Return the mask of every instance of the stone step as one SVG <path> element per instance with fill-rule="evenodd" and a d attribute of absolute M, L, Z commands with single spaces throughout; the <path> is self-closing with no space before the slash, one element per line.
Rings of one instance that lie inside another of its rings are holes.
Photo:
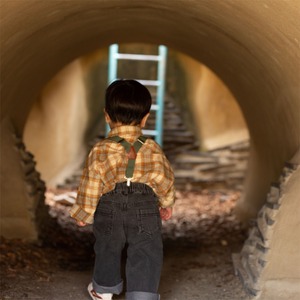
<path fill-rule="evenodd" d="M 183 121 L 182 110 L 175 102 L 172 97 L 167 96 L 165 100 L 164 122 L 163 143 L 163 150 L 167 157 L 170 161 L 175 172 L 177 186 L 184 187 L 188 184 L 194 189 L 202 189 L 202 187 L 209 185 L 214 185 L 218 187 L 222 185 L 229 188 L 235 188 L 241 190 L 247 166 L 249 147 L 249 141 L 244 141 L 222 147 L 206 152 L 199 152 L 199 143 L 196 136 L 192 131 L 188 130 Z M 64 183 L 70 188 L 74 189 L 79 183 L 83 165 L 79 170 Z M 103 129 L 99 136 L 91 141 L 90 148 L 98 141 L 104 138 L 105 134 Z M 148 124 L 148 128 L 154 127 L 155 121 L 155 114 L 152 114 Z M 64 184 L 59 186 L 63 188 Z"/>

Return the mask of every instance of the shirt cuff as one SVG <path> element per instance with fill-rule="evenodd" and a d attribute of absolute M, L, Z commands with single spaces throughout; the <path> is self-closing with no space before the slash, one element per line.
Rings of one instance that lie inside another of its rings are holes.
<path fill-rule="evenodd" d="M 170 200 L 160 200 L 160 207 L 165 208 L 171 207 L 174 206 L 175 201 L 174 200 L 174 199 Z"/>
<path fill-rule="evenodd" d="M 172 207 L 174 205 L 175 201 L 175 189 L 174 185 L 172 185 L 165 196 L 159 198 L 159 202 L 161 207 L 164 208 Z"/>
<path fill-rule="evenodd" d="M 172 207 L 174 205 L 175 201 L 175 196 L 173 192 L 175 191 L 173 190 L 171 194 L 170 194 L 165 197 L 159 199 L 159 203 L 160 207 L 165 208 Z"/>
<path fill-rule="evenodd" d="M 94 217 L 93 214 L 91 214 L 87 212 L 78 205 L 76 204 L 75 203 L 70 211 L 70 216 L 76 220 L 76 221 L 80 221 L 85 223 L 92 224 L 94 220 L 93 221 Z"/>

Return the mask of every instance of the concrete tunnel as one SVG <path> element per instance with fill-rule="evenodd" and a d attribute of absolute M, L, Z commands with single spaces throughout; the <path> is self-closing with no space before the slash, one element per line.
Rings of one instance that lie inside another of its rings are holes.
<path fill-rule="evenodd" d="M 22 155 L 14 149 L 21 143 L 27 117 L 42 88 L 63 67 L 78 57 L 114 43 L 128 43 L 133 42 L 162 44 L 186 54 L 203 63 L 216 73 L 228 87 L 239 104 L 248 127 L 251 141 L 250 157 L 243 197 L 238 203 L 237 212 L 243 220 L 257 217 L 256 223 L 237 261 L 241 273 L 246 273 L 244 283 L 247 288 L 262 299 L 296 299 L 300 292 L 300 242 L 299 233 L 300 153 L 299 149 L 300 141 L 300 51 L 300 4 L 297 0 L 283 1 L 212 1 L 182 0 L 166 1 L 150 0 L 146 2 L 140 1 L 103 0 L 43 1 L 34 0 L 22 1 L 6 1 L 0 2 L 1 18 L 1 132 L 1 235 L 14 236 L 16 232 L 29 239 L 36 237 L 31 228 L 34 224 L 33 212 L 38 204 L 29 201 L 24 181 L 24 169 L 21 164 Z M 247 268 L 250 264 L 255 270 L 255 276 Z"/>

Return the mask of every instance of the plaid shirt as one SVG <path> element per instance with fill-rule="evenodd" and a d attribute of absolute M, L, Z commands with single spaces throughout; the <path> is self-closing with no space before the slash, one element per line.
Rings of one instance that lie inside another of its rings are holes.
<path fill-rule="evenodd" d="M 87 159 L 83 172 L 78 190 L 76 202 L 72 208 L 70 213 L 72 217 L 78 221 L 82 221 L 88 223 L 93 223 L 93 216 L 100 198 L 104 194 L 114 189 L 117 182 L 126 182 L 125 175 L 128 160 L 124 147 L 120 144 L 112 141 L 108 139 L 104 139 L 96 144 L 91 151 Z M 137 182 L 146 184 L 150 186 L 158 197 L 161 207 L 169 207 L 173 205 L 175 196 L 174 181 L 174 175 L 171 166 L 158 144 L 148 138 L 137 154 L 132 182 Z M 139 136 L 142 135 L 141 128 L 137 126 L 129 126 L 125 125 L 114 128 L 109 132 L 108 137 L 119 135 L 130 143 L 134 143 Z"/>

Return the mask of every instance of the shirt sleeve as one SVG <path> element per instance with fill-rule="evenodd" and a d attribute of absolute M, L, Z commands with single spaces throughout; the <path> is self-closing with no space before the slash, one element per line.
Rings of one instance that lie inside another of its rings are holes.
<path fill-rule="evenodd" d="M 98 159 L 99 155 L 98 150 L 94 148 L 90 153 L 87 159 L 81 178 L 78 190 L 76 202 L 73 206 L 70 212 L 71 217 L 72 217 L 78 221 L 80 221 L 91 224 L 93 223 L 94 214 L 99 200 L 101 195 L 102 187 L 102 182 L 101 177 L 99 171 L 99 164 Z"/>
<path fill-rule="evenodd" d="M 175 202 L 175 196 L 174 177 L 174 173 L 170 163 L 162 151 L 159 146 L 157 146 L 156 153 L 152 159 L 156 163 L 153 167 L 152 180 L 152 185 L 154 188 L 154 190 L 159 199 L 160 206 L 164 208 L 173 206 Z"/>

